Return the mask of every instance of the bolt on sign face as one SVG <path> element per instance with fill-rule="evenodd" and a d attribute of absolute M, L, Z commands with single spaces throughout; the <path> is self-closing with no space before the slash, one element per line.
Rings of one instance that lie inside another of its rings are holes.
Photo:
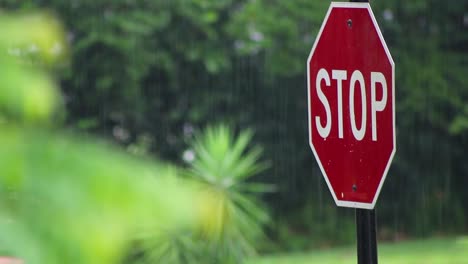
<path fill-rule="evenodd" d="M 309 143 L 337 206 L 373 209 L 394 155 L 396 142 L 395 133 L 395 112 L 394 63 L 370 7 L 369 3 L 344 3 L 332 2 L 307 60 L 309 129 Z"/>

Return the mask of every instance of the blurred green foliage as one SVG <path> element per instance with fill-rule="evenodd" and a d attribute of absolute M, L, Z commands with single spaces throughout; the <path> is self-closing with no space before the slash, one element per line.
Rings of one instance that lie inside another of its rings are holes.
<path fill-rule="evenodd" d="M 181 155 L 188 149 L 194 130 L 207 124 L 220 121 L 240 127 L 253 127 L 256 132 L 254 139 L 264 146 L 266 158 L 272 161 L 272 167 L 261 175 L 260 181 L 277 185 L 279 192 L 264 198 L 274 209 L 274 218 L 284 218 L 290 229 L 295 230 L 293 218 L 308 217 L 302 211 L 318 208 L 310 229 L 335 216 L 320 209 L 331 204 L 328 191 L 311 153 L 307 140 L 307 113 L 305 63 L 330 1 L 321 0 L 253 1 L 163 0 L 132 2 L 122 0 L 106 1 L 24 1 L 2 0 L 0 5 L 7 9 L 26 10 L 39 7 L 51 10 L 62 18 L 68 31 L 65 35 L 70 44 L 71 67 L 59 83 L 66 97 L 66 126 L 110 137 L 135 153 L 151 153 L 163 159 L 182 163 Z M 467 231 L 468 200 L 466 150 L 468 146 L 468 51 L 467 0 L 417 0 L 413 1 L 392 0 L 370 2 L 396 64 L 397 154 L 382 192 L 377 209 L 380 226 L 397 234 L 425 235 Z"/>
<path fill-rule="evenodd" d="M 116 148 L 91 141 L 35 129 L 34 131 L 3 125 L 0 140 L 4 147 L 0 155 L 0 161 L 2 168 L 0 233 L 1 231 L 0 247 L 9 253 L 22 258 L 28 263 L 115 263 L 122 255 L 129 242 L 140 232 L 171 229 L 186 226 L 195 222 L 194 212 L 193 192 L 175 179 L 175 171 L 164 166 L 134 159 Z"/>
<path fill-rule="evenodd" d="M 119 148 L 88 138 L 79 137 L 68 132 L 61 132 L 54 130 L 54 113 L 60 108 L 59 89 L 46 69 L 62 59 L 66 50 L 63 31 L 53 15 L 33 14 L 0 15 L 0 58 L 0 118 L 0 169 L 0 252 L 20 258 L 27 263 L 35 264 L 74 263 L 115 263 L 122 258 L 127 247 L 137 233 L 158 230 L 171 230 L 195 225 L 197 221 L 194 190 L 176 178 L 176 170 L 161 163 L 133 157 Z M 63 45 L 62 49 L 56 49 L 57 45 Z"/>
<path fill-rule="evenodd" d="M 0 95 L 0 104 L 3 118 L 16 120 L 28 123 L 33 122 L 47 122 L 59 106 L 59 89 L 56 84 L 45 72 L 42 66 L 56 64 L 59 60 L 63 60 L 67 52 L 63 36 L 64 32 L 59 23 L 51 15 L 39 13 L 26 15 L 22 14 L 11 15 L 5 14 L 0 15 L 0 22 L 2 26 L 0 30 L 0 59 L 2 63 L 2 70 L 0 74 L 0 87 L 2 87 Z"/>

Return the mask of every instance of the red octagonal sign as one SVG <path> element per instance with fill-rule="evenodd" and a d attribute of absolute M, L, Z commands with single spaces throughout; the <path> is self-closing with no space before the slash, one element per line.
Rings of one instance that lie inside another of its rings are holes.
<path fill-rule="evenodd" d="M 394 64 L 371 9 L 368 3 L 332 3 L 327 13 L 307 62 L 309 113 L 309 141 L 314 154 L 335 201 L 338 206 L 373 209 L 395 152 L 395 111 Z"/>

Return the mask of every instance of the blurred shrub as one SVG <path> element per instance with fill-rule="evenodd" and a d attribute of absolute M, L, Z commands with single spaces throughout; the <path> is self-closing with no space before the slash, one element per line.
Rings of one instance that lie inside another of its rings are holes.
<path fill-rule="evenodd" d="M 46 125 L 55 123 L 53 117 L 59 108 L 60 100 L 57 86 L 46 70 L 60 59 L 66 49 L 64 41 L 60 23 L 50 15 L 38 14 L 13 16 L 0 14 L 0 125 L 0 178 L 0 252 L 19 257 L 29 264 L 60 264 L 64 263 L 85 264 L 95 264 L 115 263 L 121 259 L 123 251 L 137 234 L 163 230 L 175 230 L 182 227 L 189 228 L 196 220 L 194 203 L 197 199 L 192 189 L 176 178 L 177 171 L 167 165 L 133 157 L 122 150 L 95 140 L 57 131 Z M 35 55 L 26 54 L 25 50 Z"/>
<path fill-rule="evenodd" d="M 51 133 L 37 129 L 33 131 L 3 126 L 0 135 L 0 141 L 4 148 L 0 151 L 1 183 L 0 193 L 3 199 L 0 205 L 0 245 L 12 254 L 26 259 L 28 263 L 116 263 L 127 243 L 140 232 L 150 232 L 154 230 L 177 228 L 193 222 L 193 192 L 175 179 L 175 171 L 165 166 L 134 159 L 118 149 L 88 140 Z"/>

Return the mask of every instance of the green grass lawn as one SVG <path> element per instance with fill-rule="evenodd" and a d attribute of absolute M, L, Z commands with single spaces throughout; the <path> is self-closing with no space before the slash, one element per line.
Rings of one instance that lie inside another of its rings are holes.
<path fill-rule="evenodd" d="M 462 264 L 468 264 L 468 237 L 460 237 L 456 238 L 435 238 L 426 240 L 410 241 L 395 243 L 380 243 L 378 249 L 379 263 L 386 264 Z M 309 263 L 332 264 L 338 263 L 353 264 L 357 263 L 356 251 L 355 247 L 345 247 L 343 248 L 316 250 L 305 253 L 271 255 L 260 257 L 247 262 L 247 264 L 302 264 Z"/>

